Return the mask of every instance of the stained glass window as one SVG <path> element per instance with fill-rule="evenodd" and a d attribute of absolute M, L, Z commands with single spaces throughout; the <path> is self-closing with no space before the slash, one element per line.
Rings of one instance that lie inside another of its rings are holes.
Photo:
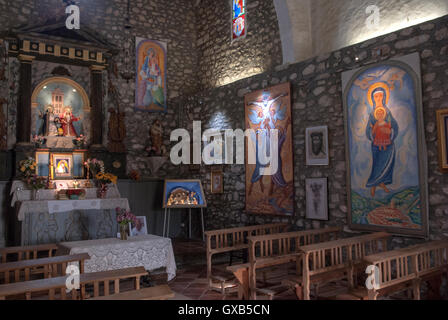
<path fill-rule="evenodd" d="M 246 4 L 246 0 L 232 0 L 232 40 L 234 40 L 245 37 L 247 32 L 247 19 Z"/>

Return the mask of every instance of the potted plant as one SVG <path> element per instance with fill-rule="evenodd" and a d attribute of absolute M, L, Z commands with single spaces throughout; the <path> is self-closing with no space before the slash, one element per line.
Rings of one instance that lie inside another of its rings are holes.
<path fill-rule="evenodd" d="M 38 135 L 40 136 L 34 135 L 32 139 L 32 141 L 35 145 L 36 148 L 40 148 L 44 145 L 45 145 L 47 140 L 44 136 Z"/>
<path fill-rule="evenodd" d="M 25 180 L 29 188 L 30 187 L 32 191 L 32 200 L 37 200 L 36 193 L 37 195 L 38 190 L 46 188 L 47 184 L 47 178 L 38 176 L 35 174 L 33 174 Z"/>
<path fill-rule="evenodd" d="M 73 140 L 73 144 L 76 148 L 80 149 L 84 149 L 85 147 L 86 141 L 86 137 L 82 134 L 74 139 Z"/>
<path fill-rule="evenodd" d="M 120 226 L 120 236 L 121 240 L 127 240 L 128 233 L 129 223 L 133 223 L 135 224 L 137 223 L 137 219 L 135 215 L 130 212 L 120 208 L 116 208 L 117 218 L 117 222 Z"/>

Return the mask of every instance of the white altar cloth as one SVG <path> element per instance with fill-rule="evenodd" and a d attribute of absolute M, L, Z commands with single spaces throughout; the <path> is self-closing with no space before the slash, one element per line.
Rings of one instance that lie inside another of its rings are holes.
<path fill-rule="evenodd" d="M 85 273 L 114 270 L 125 268 L 143 266 L 146 270 L 151 271 L 165 266 L 169 281 L 176 277 L 176 265 L 171 240 L 170 238 L 165 238 L 153 235 L 143 235 L 141 236 L 131 237 L 125 241 L 118 239 L 105 239 L 60 243 L 58 253 L 64 255 L 71 254 L 88 253 L 91 258 L 85 261 Z"/>
<path fill-rule="evenodd" d="M 16 202 L 21 201 L 27 201 L 31 200 L 32 196 L 32 190 L 27 189 L 26 184 L 22 181 L 15 180 L 12 185 L 10 194 L 12 195 L 11 207 L 15 206 Z M 35 200 L 57 200 L 57 189 L 42 189 L 37 191 Z M 108 184 L 108 190 L 106 194 L 106 199 L 117 198 L 121 198 L 120 193 L 116 185 L 112 184 Z M 98 188 L 80 188 L 86 191 L 85 199 L 93 199 L 97 198 L 97 194 Z M 74 180 L 58 180 L 57 183 L 64 183 L 64 190 L 72 187 Z M 82 184 L 87 180 L 77 180 Z"/>
<path fill-rule="evenodd" d="M 113 198 L 111 199 L 100 199 L 78 200 L 63 200 L 51 201 L 45 200 L 23 201 L 20 204 L 18 215 L 18 220 L 23 222 L 26 213 L 50 213 L 50 214 L 62 212 L 67 212 L 75 210 L 113 210 L 119 207 L 128 211 L 130 210 L 128 199 L 124 198 Z"/>

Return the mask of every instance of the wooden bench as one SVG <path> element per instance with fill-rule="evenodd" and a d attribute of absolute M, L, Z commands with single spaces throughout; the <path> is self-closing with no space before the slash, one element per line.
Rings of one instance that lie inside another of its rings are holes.
<path fill-rule="evenodd" d="M 71 290 L 71 299 L 75 300 L 87 298 L 86 291 L 86 285 L 93 285 L 93 296 L 96 297 L 100 296 L 100 283 L 104 283 L 104 296 L 110 295 L 110 282 L 114 282 L 114 294 L 120 293 L 120 285 L 119 281 L 125 279 L 135 279 L 135 290 L 140 290 L 140 277 L 147 275 L 147 271 L 142 266 L 124 269 L 91 273 L 84 273 L 80 275 L 80 296 L 77 289 Z M 26 299 L 31 300 L 32 293 L 44 292 L 48 293 L 49 300 L 54 300 L 56 297 L 56 291 L 60 293 L 59 297 L 62 301 L 67 299 L 66 286 L 67 277 L 55 277 L 57 278 L 42 279 L 30 281 L 15 283 L 0 285 L 0 300 L 4 300 L 8 297 L 12 296 L 25 295 Z"/>
<path fill-rule="evenodd" d="M 9 262 L 8 256 L 15 256 L 15 261 L 35 259 L 42 257 L 52 257 L 58 248 L 57 244 L 45 244 L 41 245 L 18 247 L 12 247 L 0 248 L 1 263 Z"/>
<path fill-rule="evenodd" d="M 332 281 L 347 279 L 352 290 L 355 286 L 355 281 L 354 276 L 357 270 L 365 271 L 365 263 L 363 260 L 365 256 L 387 250 L 387 241 L 390 237 L 389 233 L 380 232 L 371 234 L 332 241 L 300 247 L 299 251 L 300 253 L 297 257 L 298 270 L 303 274 L 283 280 L 283 283 L 294 288 L 299 299 L 310 300 L 310 285 L 312 284 L 317 286 Z"/>
<path fill-rule="evenodd" d="M 273 234 L 261 236 L 252 236 L 248 238 L 249 242 L 249 263 L 228 267 L 227 270 L 232 271 L 239 283 L 238 297 L 241 299 L 251 299 L 256 300 L 256 292 L 267 295 L 272 299 L 274 294 L 266 289 L 257 289 L 256 282 L 256 270 L 285 264 L 296 261 L 296 255 L 300 246 L 337 239 L 342 231 L 341 227 L 332 227 L 323 229 L 294 232 Z"/>
<path fill-rule="evenodd" d="M 435 278 L 436 282 L 433 289 L 438 290 L 440 295 L 441 276 L 448 271 L 448 240 L 442 240 L 440 241 L 435 241 L 400 249 L 368 256 L 364 258 L 365 262 L 369 265 L 377 267 L 379 271 L 378 288 L 373 288 L 368 291 L 369 300 L 376 300 L 379 296 L 383 296 L 406 289 L 412 288 L 413 294 L 415 300 L 420 300 L 420 287 L 422 281 L 429 281 Z"/>
<path fill-rule="evenodd" d="M 49 257 L 45 258 L 12 262 L 0 264 L 0 276 L 3 276 L 3 281 L 6 285 L 11 282 L 30 281 L 30 276 L 33 270 L 38 270 L 33 273 L 43 273 L 44 278 L 55 277 L 65 275 L 68 263 L 79 262 L 80 273 L 84 273 L 84 261 L 91 257 L 86 253 L 81 254 L 72 255 Z M 9 277 L 11 272 L 14 277 Z"/>
<path fill-rule="evenodd" d="M 90 299 L 88 300 L 166 300 L 176 297 L 173 291 L 166 285 L 162 285 L 160 286 L 145 288 L 138 290 L 124 292 L 107 296 L 102 296 Z"/>
<path fill-rule="evenodd" d="M 219 289 L 221 293 L 225 294 L 226 283 L 227 279 L 215 276 L 212 275 L 212 257 L 216 254 L 228 253 L 241 250 L 247 249 L 249 248 L 248 237 L 251 236 L 280 233 L 287 231 L 289 226 L 285 223 L 278 223 L 276 224 L 272 224 L 251 226 L 217 230 L 209 231 L 205 232 L 206 240 L 207 272 L 207 278 L 209 283 L 209 287 L 213 290 Z M 218 281 L 220 284 L 218 288 L 213 285 L 213 280 Z"/>

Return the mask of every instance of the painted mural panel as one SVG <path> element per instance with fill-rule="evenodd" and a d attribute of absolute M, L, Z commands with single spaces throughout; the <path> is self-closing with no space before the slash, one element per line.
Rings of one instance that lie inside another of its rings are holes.
<path fill-rule="evenodd" d="M 163 112 L 167 112 L 167 106 L 166 102 L 167 98 L 166 75 L 167 51 L 166 44 L 158 41 L 151 40 L 147 40 L 140 38 L 136 38 L 136 95 L 135 93 L 136 104 L 135 109 L 138 111 Z"/>
<path fill-rule="evenodd" d="M 248 94 L 245 98 L 245 120 L 247 129 L 251 129 L 258 134 L 247 138 L 246 157 L 246 209 L 248 213 L 273 215 L 285 215 L 290 216 L 294 214 L 294 187 L 291 114 L 291 106 L 290 83 L 286 83 Z M 278 129 L 278 166 L 277 171 L 263 176 L 263 172 L 269 165 L 262 164 L 260 156 L 263 153 L 269 156 L 270 129 Z M 257 154 L 255 164 L 248 163 L 248 153 Z"/>
<path fill-rule="evenodd" d="M 426 179 L 424 138 L 421 102 L 421 87 L 419 79 L 419 58 L 414 56 L 403 59 L 413 62 L 414 68 L 400 61 L 391 61 L 343 74 L 345 91 L 344 95 L 346 123 L 349 207 L 349 221 L 353 229 L 381 230 L 400 234 L 425 235 L 427 227 Z"/>

